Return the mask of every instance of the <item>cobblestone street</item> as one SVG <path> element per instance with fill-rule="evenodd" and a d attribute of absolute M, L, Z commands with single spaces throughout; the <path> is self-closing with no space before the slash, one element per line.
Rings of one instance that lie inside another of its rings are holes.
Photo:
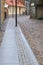
<path fill-rule="evenodd" d="M 24 33 L 24 35 L 28 41 L 29 42 L 30 40 L 30 43 L 29 44 L 33 51 L 36 56 L 36 57 L 38 60 L 40 64 L 41 65 L 43 65 L 43 20 L 41 20 L 29 19 L 29 16 L 21 16 L 19 17 L 18 18 L 18 22 L 21 28 L 23 33 Z"/>

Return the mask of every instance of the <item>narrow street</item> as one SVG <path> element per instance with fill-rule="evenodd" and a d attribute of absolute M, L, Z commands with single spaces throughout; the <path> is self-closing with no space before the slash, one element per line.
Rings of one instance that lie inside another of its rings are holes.
<path fill-rule="evenodd" d="M 0 48 L 0 65 L 39 65 L 31 49 L 24 36 L 19 26 L 17 27 L 15 27 L 15 19 L 10 18 L 8 19 L 7 20 L 6 29 L 5 30 L 2 42 Z"/>
<path fill-rule="evenodd" d="M 29 16 L 22 16 L 18 17 L 18 23 L 20 26 L 22 31 L 28 42 L 31 42 L 29 44 L 33 51 L 40 64 L 41 65 L 43 65 L 43 20 L 40 20 L 30 19 Z"/>
<path fill-rule="evenodd" d="M 43 0 L 0 0 L 0 65 L 43 65 Z"/>

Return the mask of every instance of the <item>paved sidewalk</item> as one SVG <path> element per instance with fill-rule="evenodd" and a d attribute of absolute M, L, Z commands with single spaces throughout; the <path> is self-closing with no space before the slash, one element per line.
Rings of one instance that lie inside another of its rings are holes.
<path fill-rule="evenodd" d="M 24 39 L 24 35 L 23 35 L 21 30 L 19 26 L 17 27 L 15 27 L 15 20 L 11 18 L 9 18 L 8 21 L 4 35 L 2 43 L 0 49 L 0 65 L 39 65 L 32 51 L 25 38 Z"/>

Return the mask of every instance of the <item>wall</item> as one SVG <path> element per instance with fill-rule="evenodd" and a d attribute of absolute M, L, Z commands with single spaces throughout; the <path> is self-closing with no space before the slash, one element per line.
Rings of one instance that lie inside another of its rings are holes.
<path fill-rule="evenodd" d="M 8 11 L 8 15 L 10 15 L 15 14 L 16 10 L 16 8 L 14 7 L 9 6 Z M 17 7 L 17 14 L 19 14 L 19 7 Z"/>
<path fill-rule="evenodd" d="M 11 13 L 16 14 L 15 11 L 16 13 L 16 8 L 14 6 L 13 8 L 10 6 L 9 5 L 8 11 L 8 15 L 12 15 L 13 14 Z M 25 13 L 25 8 L 19 7 L 17 7 L 17 14 L 23 14 L 24 11 Z M 13 13 L 12 11 L 13 9 Z"/>
<path fill-rule="evenodd" d="M 25 1 L 25 3 L 27 15 L 29 15 L 29 9 L 30 11 L 29 6 L 29 1 Z"/>
<path fill-rule="evenodd" d="M 0 23 L 1 21 L 1 0 L 0 1 Z"/>
<path fill-rule="evenodd" d="M 31 10 L 30 15 L 31 18 L 35 18 L 35 14 L 36 16 L 35 11 L 35 7 L 33 6 L 31 6 Z"/>
<path fill-rule="evenodd" d="M 37 7 L 37 18 L 39 18 L 43 17 L 43 6 L 39 6 L 41 7 Z"/>
<path fill-rule="evenodd" d="M 39 18 L 43 18 L 43 4 L 36 4 L 36 8 L 35 9 L 35 4 L 30 4 L 30 18 L 37 18 L 35 19 Z"/>
<path fill-rule="evenodd" d="M 1 21 L 3 24 L 4 18 L 4 0 L 2 0 L 1 3 Z"/>

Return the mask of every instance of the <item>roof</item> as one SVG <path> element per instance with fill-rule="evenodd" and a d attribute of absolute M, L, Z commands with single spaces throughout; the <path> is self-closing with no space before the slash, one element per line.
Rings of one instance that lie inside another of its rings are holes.
<path fill-rule="evenodd" d="M 11 5 L 15 6 L 15 0 L 7 0 L 4 2 L 10 6 L 13 6 Z M 20 7 L 25 7 L 25 5 L 19 1 L 17 1 L 17 6 Z"/>

